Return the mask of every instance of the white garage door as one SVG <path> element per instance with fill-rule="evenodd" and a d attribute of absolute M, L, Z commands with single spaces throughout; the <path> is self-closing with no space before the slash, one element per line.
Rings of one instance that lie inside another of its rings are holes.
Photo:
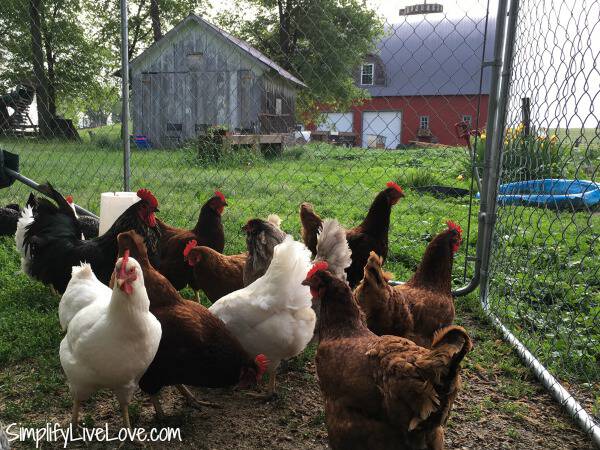
<path fill-rule="evenodd" d="M 350 113 L 326 113 L 324 122 L 320 124 L 317 128 L 318 131 L 329 131 L 348 132 L 352 132 L 353 113 L 349 112 Z"/>
<path fill-rule="evenodd" d="M 401 142 L 401 112 L 397 111 L 387 111 L 383 112 L 363 112 L 363 130 L 362 143 L 363 147 L 368 147 L 370 142 L 377 141 L 381 142 L 385 137 L 385 148 L 390 149 L 395 149 Z"/>

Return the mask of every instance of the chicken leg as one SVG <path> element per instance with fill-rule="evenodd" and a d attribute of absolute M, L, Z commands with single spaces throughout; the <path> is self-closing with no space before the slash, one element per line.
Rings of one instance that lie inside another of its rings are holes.
<path fill-rule="evenodd" d="M 185 385 L 180 384 L 175 386 L 178 390 L 184 397 L 190 406 L 197 408 L 204 406 L 211 407 L 218 407 L 218 405 L 214 403 L 202 401 L 197 399 Z"/>
<path fill-rule="evenodd" d="M 78 421 L 80 406 L 80 401 L 76 399 L 73 400 L 72 414 L 71 423 L 73 428 L 76 429 L 78 425 Z"/>
<path fill-rule="evenodd" d="M 124 403 L 120 405 L 123 419 L 124 427 L 128 429 L 131 429 L 131 425 L 129 415 L 129 407 L 128 403 Z"/>
<path fill-rule="evenodd" d="M 150 398 L 153 406 L 155 410 L 156 417 L 160 420 L 164 419 L 165 416 L 164 411 L 161 405 L 159 393 L 150 396 Z"/>

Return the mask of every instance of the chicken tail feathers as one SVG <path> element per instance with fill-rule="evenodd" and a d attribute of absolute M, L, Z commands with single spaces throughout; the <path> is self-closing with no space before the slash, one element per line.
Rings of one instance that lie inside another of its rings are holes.
<path fill-rule="evenodd" d="M 271 224 L 280 229 L 281 229 L 281 227 L 282 219 L 276 214 L 270 214 L 267 218 L 267 222 L 271 223 Z"/>
<path fill-rule="evenodd" d="M 90 264 L 86 263 L 83 263 L 79 266 L 72 266 L 72 279 L 90 279 L 95 276 L 93 272 Z"/>
<path fill-rule="evenodd" d="M 58 206 L 60 212 L 69 216 L 71 216 L 75 219 L 77 218 L 75 210 L 73 206 L 66 200 L 64 196 L 57 191 L 48 181 L 46 184 L 40 185 L 40 189 L 47 195 L 55 201 Z"/>
<path fill-rule="evenodd" d="M 450 326 L 437 330 L 435 333 L 432 342 L 432 349 L 436 349 L 445 347 L 452 353 L 452 362 L 457 365 L 461 362 L 464 357 L 472 348 L 472 342 L 465 329 L 459 326 Z"/>
<path fill-rule="evenodd" d="M 317 237 L 317 242 L 315 262 L 324 261 L 328 263 L 329 271 L 337 277 L 346 282 L 346 276 L 345 269 L 351 265 L 351 251 L 348 245 L 345 231 L 336 219 L 326 219 L 323 223 L 320 231 Z"/>

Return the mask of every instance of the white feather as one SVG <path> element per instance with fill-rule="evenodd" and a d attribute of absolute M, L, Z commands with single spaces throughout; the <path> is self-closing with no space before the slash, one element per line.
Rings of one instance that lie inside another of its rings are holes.
<path fill-rule="evenodd" d="M 326 219 L 323 223 L 317 237 L 317 242 L 315 262 L 320 261 L 326 261 L 328 264 L 328 270 L 334 275 L 346 282 L 346 276 L 345 269 L 351 265 L 351 251 L 348 245 L 345 231 L 335 219 Z"/>
<path fill-rule="evenodd" d="M 90 265 L 83 262 L 80 266 L 73 266 L 71 278 L 64 293 L 61 298 L 58 309 L 60 325 L 64 332 L 67 328 L 69 323 L 74 316 L 82 309 L 97 301 L 99 302 L 108 303 L 112 292 L 110 288 L 99 281 L 93 272 Z"/>
<path fill-rule="evenodd" d="M 273 258 L 265 274 L 247 287 L 231 293 L 220 299 L 210 307 L 210 311 L 222 320 L 228 328 L 239 340 L 250 355 L 265 354 L 271 362 L 270 370 L 274 370 L 279 364 L 281 360 L 293 357 L 302 352 L 313 336 L 316 317 L 311 305 L 311 297 L 309 288 L 301 284 L 310 268 L 310 251 L 302 244 L 288 236 L 283 242 L 275 247 Z"/>
<path fill-rule="evenodd" d="M 30 276 L 31 276 L 30 272 L 31 256 L 29 251 L 25 249 L 24 242 L 25 234 L 27 230 L 26 227 L 34 221 L 32 206 L 25 206 L 21 213 L 21 217 L 18 219 L 16 232 L 15 233 L 15 239 L 16 247 L 20 255 L 22 272 Z"/>
<path fill-rule="evenodd" d="M 271 223 L 271 224 L 280 229 L 281 229 L 281 227 L 282 219 L 276 214 L 270 214 L 267 218 L 267 222 Z"/>

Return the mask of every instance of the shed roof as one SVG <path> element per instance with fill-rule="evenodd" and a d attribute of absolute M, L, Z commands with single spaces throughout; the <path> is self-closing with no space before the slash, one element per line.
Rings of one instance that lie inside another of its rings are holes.
<path fill-rule="evenodd" d="M 420 16 L 408 18 L 401 23 L 388 26 L 384 37 L 377 45 L 377 55 L 381 58 L 386 70 L 386 86 L 362 86 L 373 96 L 451 95 L 474 95 L 479 93 L 480 73 L 484 46 L 485 18 L 472 18 L 464 17 L 459 20 L 447 18 L 437 19 Z M 489 19 L 487 38 L 485 45 L 485 60 L 492 59 L 495 30 L 495 20 Z M 483 73 L 482 93 L 489 93 L 490 70 L 486 69 Z"/>
<path fill-rule="evenodd" d="M 134 66 L 147 56 L 149 52 L 158 47 L 163 45 L 169 40 L 174 38 L 181 29 L 187 24 L 191 22 L 208 27 L 235 45 L 256 60 L 275 71 L 281 77 L 301 87 L 307 87 L 303 82 L 258 50 L 246 42 L 233 36 L 215 25 L 194 14 L 190 14 L 161 38 L 146 49 L 139 55 L 130 61 L 130 65 Z"/>

